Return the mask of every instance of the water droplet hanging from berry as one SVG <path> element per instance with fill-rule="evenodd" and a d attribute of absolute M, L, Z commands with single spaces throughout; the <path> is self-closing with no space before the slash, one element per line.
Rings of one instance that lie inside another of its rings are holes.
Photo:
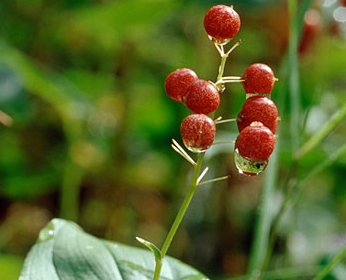
<path fill-rule="evenodd" d="M 235 163 L 239 172 L 246 175 L 257 175 L 265 169 L 267 165 L 268 160 L 270 156 L 274 150 L 275 146 L 275 137 L 271 130 L 259 122 L 254 122 L 249 126 L 248 126 L 241 131 L 236 140 L 235 145 Z"/>
<path fill-rule="evenodd" d="M 238 149 L 234 149 L 234 154 L 235 164 L 239 173 L 244 175 L 251 176 L 256 176 L 260 174 L 260 173 L 264 171 L 268 164 L 268 161 L 255 161 L 248 159 L 244 157 L 240 154 Z"/>

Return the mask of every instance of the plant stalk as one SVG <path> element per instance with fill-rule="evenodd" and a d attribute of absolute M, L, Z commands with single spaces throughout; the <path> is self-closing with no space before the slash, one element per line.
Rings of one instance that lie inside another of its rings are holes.
<path fill-rule="evenodd" d="M 299 36 L 298 31 L 297 8 L 297 0 L 288 0 L 288 5 L 290 24 L 290 31 L 288 51 L 289 80 L 290 100 L 291 111 L 290 118 L 291 139 L 291 143 L 292 155 L 299 148 L 299 144 L 300 104 L 299 74 L 298 59 L 298 55 L 297 51 L 298 45 L 298 38 Z"/>
<path fill-rule="evenodd" d="M 79 216 L 79 199 L 81 183 L 83 178 L 84 173 L 83 169 L 72 162 L 68 159 L 66 163 L 65 162 L 65 167 L 60 194 L 61 195 L 60 200 L 60 217 L 73 221 L 77 221 Z"/>
<path fill-rule="evenodd" d="M 342 156 L 346 153 L 346 144 L 342 145 L 337 151 L 324 161 L 318 165 L 302 178 L 296 180 L 294 185 L 286 189 L 285 197 L 284 201 L 281 206 L 273 221 L 268 245 L 266 253 L 263 261 L 259 269 L 262 273 L 267 268 L 273 248 L 275 243 L 280 222 L 282 217 L 288 209 L 288 208 L 293 206 L 297 202 L 299 197 L 300 197 L 303 190 L 303 185 L 305 181 L 320 172 Z"/>
<path fill-rule="evenodd" d="M 344 258 L 346 257 L 346 247 L 344 247 L 327 265 L 319 272 L 313 280 L 321 280 L 325 278 L 335 265 L 339 262 Z"/>
<path fill-rule="evenodd" d="M 226 62 L 228 57 L 228 55 L 224 54 L 221 57 L 221 62 L 219 67 L 219 71 L 216 81 L 216 83 L 222 79 L 225 67 Z"/>
<path fill-rule="evenodd" d="M 299 38 L 301 32 L 304 15 L 310 5 L 311 0 L 302 0 L 298 9 L 296 0 L 287 0 L 290 23 L 290 37 L 287 56 L 281 67 L 282 80 L 286 75 L 290 96 L 290 116 L 291 144 L 292 154 L 298 150 L 299 146 L 299 132 L 300 100 L 299 77 L 299 67 L 297 50 Z M 275 238 L 271 235 L 277 231 L 272 229 L 277 226 L 275 220 L 277 216 L 273 219 L 270 215 L 270 203 L 272 203 L 271 197 L 275 189 L 276 179 L 278 168 L 277 164 L 268 165 L 263 188 L 263 193 L 261 197 L 261 205 L 255 231 L 248 271 L 252 278 L 258 280 L 262 278 L 266 265 L 262 265 L 268 262 L 271 254 L 271 244 Z M 279 99 L 280 103 L 279 107 L 283 110 L 285 105 L 284 90 L 284 84 L 280 86 L 281 92 Z M 276 154 L 279 147 L 276 147 L 276 151 L 271 158 L 271 162 L 275 161 Z M 284 198 L 288 200 L 290 198 Z"/>
<path fill-rule="evenodd" d="M 272 219 L 272 208 L 273 194 L 275 190 L 276 178 L 276 171 L 278 159 L 278 146 L 276 150 L 273 154 L 265 175 L 264 182 L 257 214 L 258 215 L 255 227 L 255 231 L 254 235 L 253 242 L 250 259 L 248 272 L 252 275 L 253 279 L 260 279 L 261 273 L 261 260 L 265 257 L 265 253 L 267 249 Z"/>
<path fill-rule="evenodd" d="M 161 249 L 161 258 L 156 259 L 156 264 L 155 269 L 154 276 L 153 280 L 159 280 L 160 275 L 163 263 L 163 260 L 168 250 L 170 245 L 183 218 L 191 201 L 197 187 L 197 181 L 200 170 L 205 153 L 201 153 L 198 159 L 195 167 L 194 165 L 194 171 L 190 187 L 188 192 L 184 200 L 174 221 Z"/>
<path fill-rule="evenodd" d="M 319 145 L 325 137 L 327 137 L 332 130 L 346 117 L 346 102 L 345 102 L 338 111 L 335 112 L 327 123 L 315 134 L 300 148 L 296 154 L 296 158 L 297 160 L 303 157 L 304 156 Z"/>
<path fill-rule="evenodd" d="M 153 280 L 159 280 L 160 275 L 163 264 L 163 260 L 175 235 L 178 228 L 185 214 L 194 194 L 196 189 L 198 186 L 198 179 L 201 168 L 202 163 L 205 153 L 201 153 L 194 167 L 194 171 L 190 187 L 188 192 L 184 200 L 174 221 L 161 249 L 161 258 L 155 258 L 156 265 Z M 219 91 L 221 88 L 221 84 L 217 84 L 222 80 L 223 76 L 226 62 L 229 55 L 236 47 L 240 45 L 241 41 L 239 41 L 225 54 L 223 47 L 216 44 L 214 44 L 220 55 L 221 59 L 218 75 L 215 84 Z M 214 118 L 214 112 L 210 115 Z M 211 180 L 204 183 L 210 182 L 214 182 Z M 213 180 L 215 181 L 220 180 L 219 179 Z"/>

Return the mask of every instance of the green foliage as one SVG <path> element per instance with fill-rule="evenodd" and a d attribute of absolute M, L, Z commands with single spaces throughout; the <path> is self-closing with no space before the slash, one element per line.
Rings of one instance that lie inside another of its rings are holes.
<path fill-rule="evenodd" d="M 27 256 L 21 276 L 20 280 L 27 280 L 32 279 L 41 280 L 57 280 L 61 279 L 68 280 L 119 280 L 125 280 L 152 279 L 155 262 L 154 257 L 151 252 L 117 243 L 100 240 L 84 232 L 74 223 L 59 219 L 53 219 L 40 233 L 38 241 L 33 247 Z M 170 280 L 208 280 L 204 275 L 175 259 L 168 257 L 164 260 L 161 279 Z"/>
<path fill-rule="evenodd" d="M 159 249 L 152 243 L 148 241 L 138 237 L 136 237 L 137 241 L 144 245 L 145 246 L 152 251 L 154 255 L 157 260 L 162 258 L 161 253 L 160 249 Z"/>
<path fill-rule="evenodd" d="M 0 126 L 0 279 L 10 280 L 18 278 L 22 258 L 30 249 L 40 228 L 52 218 L 59 216 L 78 221 L 87 231 L 102 237 L 138 246 L 134 236 L 140 236 L 157 244 L 161 244 L 187 185 L 191 167 L 168 147 L 172 137 L 180 141 L 179 126 L 182 119 L 189 113 L 187 109 L 167 98 L 163 86 L 166 75 L 178 67 L 191 67 L 203 79 L 212 80 L 216 77 L 219 58 L 203 29 L 203 17 L 206 10 L 221 1 L 127 0 L 108 1 L 104 0 L 0 0 L 0 109 L 14 119 L 12 127 Z M 267 244 L 270 223 L 288 187 L 294 184 L 299 186 L 298 192 L 293 192 L 294 208 L 286 212 L 278 230 L 278 236 L 265 279 L 302 279 L 317 275 L 323 260 L 335 255 L 344 234 L 346 197 L 343 183 L 346 169 L 345 146 L 346 125 L 343 114 L 337 127 L 322 130 L 316 145 L 296 164 L 297 174 L 290 179 L 293 160 L 291 147 L 290 118 L 298 122 L 300 146 L 322 129 L 334 113 L 344 106 L 345 98 L 346 55 L 345 37 L 330 32 L 333 12 L 340 4 L 339 0 L 329 7 L 321 6 L 323 1 L 299 1 L 299 11 L 304 11 L 310 4 L 322 14 L 324 26 L 307 52 L 299 55 L 299 118 L 293 117 L 289 96 L 287 64 L 282 58 L 287 50 L 287 1 L 234 0 L 223 3 L 234 6 L 241 16 L 242 26 L 237 38 L 244 43 L 232 53 L 225 70 L 226 75 L 241 75 L 248 65 L 255 62 L 264 62 L 271 66 L 280 82 L 276 83 L 272 96 L 280 112 L 278 145 L 264 174 L 252 179 L 239 176 L 234 166 L 233 145 L 216 145 L 211 148 L 205 158 L 210 168 L 205 180 L 229 173 L 228 184 L 206 185 L 198 189 L 169 253 L 212 276 L 231 275 L 244 275 L 250 260 L 249 238 L 254 235 L 256 212 L 263 217 L 257 228 L 263 232 L 258 239 L 260 258 Z M 244 101 L 244 93 L 241 84 L 227 85 L 217 116 L 235 119 Z M 234 141 L 238 133 L 235 124 L 218 124 L 217 141 Z M 330 274 L 343 275 L 337 264 Z M 263 206 L 259 207 L 259 192 L 263 193 Z M 44 248 L 47 241 L 38 243 L 35 248 Z M 300 14 L 296 20 L 302 22 L 304 14 Z M 44 266 L 34 268 L 44 273 Z M 148 259 L 153 261 L 154 256 L 148 252 Z"/>
<path fill-rule="evenodd" d="M 0 279 L 11 280 L 17 280 L 18 278 L 23 265 L 23 260 L 19 257 L 13 255 L 5 254 L 0 254 Z"/>

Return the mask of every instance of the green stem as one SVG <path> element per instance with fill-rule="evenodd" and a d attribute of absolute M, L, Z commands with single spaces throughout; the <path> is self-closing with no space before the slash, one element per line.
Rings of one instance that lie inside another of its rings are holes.
<path fill-rule="evenodd" d="M 279 107 L 283 113 L 285 105 L 285 96 L 286 88 L 289 88 L 291 109 L 290 115 L 291 117 L 291 139 L 293 152 L 299 149 L 299 116 L 300 112 L 299 99 L 299 76 L 297 48 L 299 35 L 300 33 L 304 15 L 310 4 L 311 0 L 304 0 L 300 3 L 299 10 L 297 14 L 297 5 L 296 0 L 288 0 L 288 4 L 290 16 L 290 38 L 288 52 L 281 66 L 280 77 L 283 81 L 287 80 L 288 84 L 280 83 L 277 89 L 279 103 Z M 270 212 L 272 195 L 275 190 L 276 179 L 278 170 L 277 155 L 279 148 L 280 137 L 276 144 L 275 152 L 271 158 L 271 163 L 268 167 L 265 176 L 265 180 L 261 197 L 260 206 L 258 210 L 258 217 L 256 223 L 255 230 L 248 271 L 251 275 L 253 279 L 261 279 L 264 268 L 263 263 L 268 254 L 267 250 L 271 243 L 271 223 L 274 222 Z"/>
<path fill-rule="evenodd" d="M 332 154 L 326 159 L 315 167 L 303 177 L 297 181 L 297 187 L 298 187 L 302 184 L 308 179 L 312 177 L 322 171 L 329 166 L 334 162 L 343 156 L 345 156 L 346 154 L 346 144 L 344 144 L 339 148 Z M 301 190 L 298 190 L 298 197 L 300 194 Z"/>
<path fill-rule="evenodd" d="M 298 44 L 298 34 L 297 7 L 297 0 L 288 0 L 288 5 L 290 24 L 290 33 L 288 51 L 289 83 L 290 96 L 291 114 L 290 124 L 291 134 L 291 148 L 294 153 L 299 147 L 299 135 L 300 113 L 300 102 L 299 81 L 299 77 L 298 56 L 297 52 Z"/>
<path fill-rule="evenodd" d="M 161 251 L 161 258 L 156 260 L 156 265 L 153 280 L 158 280 L 160 275 L 164 258 L 167 252 L 176 232 L 185 214 L 194 194 L 197 187 L 197 181 L 200 170 L 205 153 L 202 153 L 198 158 L 196 166 L 194 167 L 194 171 L 190 187 L 188 192 L 184 200 L 174 221 L 163 245 Z"/>
<path fill-rule="evenodd" d="M 272 155 L 271 160 L 266 172 L 260 202 L 258 209 L 258 217 L 256 223 L 252 249 L 250 259 L 249 267 L 248 272 L 252 274 L 254 279 L 259 276 L 258 271 L 260 268 L 261 261 L 264 257 L 268 243 L 272 218 L 271 209 L 271 205 L 273 202 L 273 193 L 275 189 L 276 175 L 277 162 L 278 158 L 277 157 L 278 148 L 277 146 L 275 153 Z"/>
<path fill-rule="evenodd" d="M 345 257 L 346 257 L 346 247 L 344 247 L 327 265 L 319 272 L 313 280 L 321 280 L 325 278 L 331 270 L 335 264 L 336 265 L 339 262 Z"/>
<path fill-rule="evenodd" d="M 66 165 L 65 163 L 63 178 L 60 195 L 61 195 L 60 200 L 60 217 L 74 221 L 78 221 L 79 211 L 79 198 L 81 182 L 83 178 L 84 172 L 82 168 L 73 163 L 68 159 Z"/>
<path fill-rule="evenodd" d="M 162 258 L 160 259 L 155 259 L 156 263 L 155 271 L 154 274 L 154 278 L 152 279 L 157 280 L 159 279 L 162 267 L 163 260 Z"/>
<path fill-rule="evenodd" d="M 198 186 L 201 186 L 207 184 L 216 182 L 228 179 L 230 177 L 228 176 L 222 176 L 224 177 L 220 177 L 205 181 L 204 181 L 200 183 L 198 183 Z"/>
<path fill-rule="evenodd" d="M 225 67 L 226 62 L 228 57 L 228 55 L 224 54 L 221 57 L 221 62 L 219 67 L 219 71 L 216 81 L 216 83 L 220 80 L 222 79 Z"/>
<path fill-rule="evenodd" d="M 325 137 L 327 137 L 332 130 L 346 117 L 346 101 L 339 110 L 335 112 L 327 123 L 315 134 L 299 149 L 296 155 L 296 159 L 300 159 L 308 153 L 319 145 Z"/>

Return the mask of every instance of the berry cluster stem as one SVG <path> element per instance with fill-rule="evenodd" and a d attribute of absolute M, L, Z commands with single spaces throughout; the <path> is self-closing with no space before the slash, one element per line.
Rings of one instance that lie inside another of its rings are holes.
<path fill-rule="evenodd" d="M 228 55 L 224 54 L 221 57 L 221 61 L 219 69 L 219 73 L 218 74 L 216 83 L 222 79 L 225 67 L 226 62 L 228 57 Z"/>
<path fill-rule="evenodd" d="M 218 90 L 222 90 L 221 89 L 223 82 L 242 82 L 242 80 L 240 80 L 240 77 L 228 77 L 231 78 L 226 81 L 222 81 L 225 67 L 226 62 L 229 55 L 233 50 L 241 44 L 241 40 L 239 40 L 225 53 L 223 46 L 216 43 L 214 43 L 214 45 L 218 51 L 221 57 L 221 63 L 220 61 L 219 71 L 215 84 L 217 86 Z"/>
<path fill-rule="evenodd" d="M 189 190 L 181 206 L 177 215 L 165 240 L 161 250 L 161 258 L 155 259 L 156 263 L 155 269 L 154 276 L 153 280 L 159 280 L 164 258 L 175 235 L 178 228 L 181 223 L 194 194 L 198 186 L 197 182 L 205 153 L 201 153 L 198 158 L 197 163 L 194 167 L 194 171 Z"/>
<path fill-rule="evenodd" d="M 154 276 L 153 280 L 159 280 L 163 264 L 164 258 L 167 252 L 179 226 L 180 225 L 189 205 L 198 186 L 218 181 L 227 179 L 228 176 L 221 177 L 206 181 L 200 183 L 200 181 L 208 170 L 207 168 L 203 171 L 201 175 L 199 176 L 205 152 L 200 154 L 196 163 L 190 158 L 175 140 L 173 140 L 172 148 L 187 160 L 194 166 L 194 170 L 189 190 L 168 233 L 161 250 L 160 250 L 159 254 L 155 256 L 155 267 Z M 217 88 L 220 92 L 224 83 L 237 82 L 243 82 L 240 77 L 234 77 L 232 76 L 223 78 L 226 62 L 229 55 L 236 47 L 240 45 L 241 41 L 239 40 L 225 53 L 223 45 L 219 44 L 215 42 L 214 45 L 220 55 L 221 59 L 218 75 L 215 83 L 213 83 Z M 212 112 L 211 117 L 213 118 L 214 114 Z M 226 120 L 224 122 L 228 122 L 231 120 Z M 222 119 L 218 119 L 219 121 Z"/>
<path fill-rule="evenodd" d="M 342 261 L 342 259 L 346 257 L 346 247 L 343 247 L 340 252 L 333 258 L 332 259 L 313 279 L 314 280 L 321 280 L 325 278 L 335 265 L 341 261 Z"/>

